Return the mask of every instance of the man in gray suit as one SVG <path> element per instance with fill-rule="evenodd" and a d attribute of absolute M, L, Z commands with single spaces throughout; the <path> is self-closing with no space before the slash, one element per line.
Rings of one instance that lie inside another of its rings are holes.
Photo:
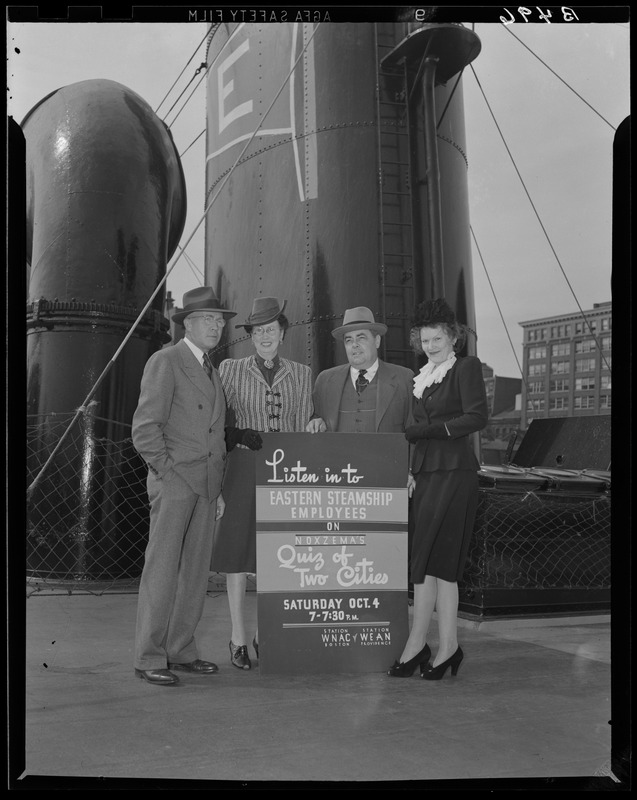
<path fill-rule="evenodd" d="M 176 685 L 180 679 L 170 670 L 180 670 L 195 674 L 212 674 L 218 669 L 215 664 L 200 659 L 194 635 L 202 614 L 208 581 L 214 521 L 223 515 L 225 505 L 221 493 L 226 455 L 224 436 L 226 405 L 220 379 L 207 354 L 219 343 L 226 320 L 237 314 L 222 308 L 210 287 L 200 287 L 184 294 L 182 310 L 172 316 L 175 322 L 185 327 L 185 337 L 176 344 L 154 353 L 145 365 L 139 401 L 132 423 L 133 444 L 148 465 L 147 489 L 150 503 L 150 531 L 139 589 L 134 663 L 136 675 L 154 685 Z"/>
<path fill-rule="evenodd" d="M 387 331 L 386 325 L 376 322 L 370 308 L 356 307 L 345 311 L 342 325 L 331 332 L 334 338 L 343 342 L 349 363 L 337 366 L 319 373 L 313 390 L 314 417 L 308 424 L 306 430 L 312 433 L 327 431 L 344 432 L 358 432 L 403 433 L 411 421 L 413 371 L 401 366 L 388 364 L 377 357 L 382 337 Z"/>

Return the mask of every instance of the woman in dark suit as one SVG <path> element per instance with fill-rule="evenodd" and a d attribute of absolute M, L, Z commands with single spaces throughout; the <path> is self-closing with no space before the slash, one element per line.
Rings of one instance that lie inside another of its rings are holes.
<path fill-rule="evenodd" d="M 251 669 L 244 619 L 245 594 L 248 574 L 256 574 L 256 520 L 254 455 L 252 450 L 258 450 L 262 443 L 258 432 L 304 432 L 312 413 L 312 376 L 308 366 L 281 357 L 277 354 L 289 324 L 283 312 L 286 303 L 271 297 L 261 297 L 254 300 L 252 311 L 243 327 L 250 336 L 256 353 L 242 359 L 227 359 L 220 363 L 219 372 L 229 412 L 226 442 L 230 455 L 222 489 L 228 512 L 215 529 L 211 567 L 212 571 L 226 573 L 226 582 L 232 629 L 229 645 L 231 664 L 245 670 Z M 258 658 L 258 641 L 255 633 L 253 645 Z"/>
<path fill-rule="evenodd" d="M 477 509 L 479 463 L 472 449 L 470 435 L 486 426 L 489 417 L 481 361 L 474 356 L 458 357 L 465 340 L 464 328 L 457 323 L 454 312 L 442 298 L 418 304 L 410 341 L 416 352 L 426 354 L 428 362 L 414 379 L 414 424 L 406 429 L 405 436 L 413 447 L 408 491 L 412 497 L 413 535 L 410 560 L 410 579 L 414 586 L 414 600 L 412 628 L 400 659 L 387 672 L 392 677 L 410 677 L 419 664 L 422 679 L 439 680 L 450 666 L 452 675 L 456 674 L 464 654 L 457 641 L 458 580 L 462 577 Z M 434 609 L 438 616 L 439 646 L 434 660 L 429 664 L 431 652 L 426 640 Z"/>

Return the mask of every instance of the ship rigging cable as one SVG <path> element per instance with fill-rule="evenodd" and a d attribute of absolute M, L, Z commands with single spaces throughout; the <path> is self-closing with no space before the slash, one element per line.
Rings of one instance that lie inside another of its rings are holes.
<path fill-rule="evenodd" d="M 599 341 L 592 328 L 589 321 L 584 312 L 560 260 L 534 203 L 519 170 L 489 102 L 474 68 L 473 65 L 469 65 L 488 109 L 526 195 L 529 201 L 550 248 L 557 262 L 559 268 L 581 314 L 585 324 L 594 340 L 596 345 L 600 352 L 600 356 L 610 372 L 610 366 L 605 357 Z"/>
<path fill-rule="evenodd" d="M 195 72 L 188 84 L 179 96 L 169 111 L 168 114 L 183 95 L 190 84 L 201 71 L 204 70 L 203 74 L 178 112 L 170 123 L 166 123 L 169 128 L 174 124 L 205 78 L 212 67 L 220 56 L 223 51 L 243 24 L 243 23 L 235 28 L 232 33 L 224 44 L 212 63 L 208 64 L 208 56 L 209 48 L 213 38 L 219 27 L 219 24 L 207 35 L 208 39 L 206 46 L 206 59 Z M 205 132 L 205 127 L 186 148 L 180 155 L 181 158 L 198 140 Z"/>
<path fill-rule="evenodd" d="M 521 376 L 521 379 L 528 393 L 528 383 L 521 366 L 512 340 L 509 332 L 494 288 L 483 257 L 473 229 L 470 225 L 470 232 L 487 278 L 495 302 L 506 334 L 510 345 Z M 537 400 L 531 399 L 532 405 Z"/>
<path fill-rule="evenodd" d="M 474 229 L 470 226 L 470 230 L 476 249 L 478 253 L 490 287 L 508 339 L 510 344 L 523 381 L 526 383 L 522 369 L 510 335 L 506 325 L 506 323 L 490 277 L 475 235 Z"/>
<path fill-rule="evenodd" d="M 179 244 L 178 246 L 181 251 L 191 270 L 199 282 L 205 277 L 195 263 Z"/>
<path fill-rule="evenodd" d="M 558 74 L 550 67 L 535 53 L 523 42 L 515 35 L 508 25 L 504 25 L 505 29 L 523 46 L 536 58 L 571 91 L 586 105 L 608 125 L 610 126 L 613 131 L 616 131 L 616 127 L 614 126 L 607 120 L 589 103 Z"/>
<path fill-rule="evenodd" d="M 240 153 L 217 191 L 205 208 L 203 215 L 171 264 L 126 334 L 116 351 L 106 365 L 81 405 L 76 410 L 73 417 L 44 464 L 27 489 L 27 498 L 31 497 L 35 488 L 59 451 L 74 425 L 81 415 L 87 411 L 90 401 L 121 353 L 137 326 L 144 316 L 197 231 L 205 219 L 208 212 L 259 131 L 283 90 L 288 83 L 298 63 L 305 53 L 321 23 L 318 23 L 304 44 L 299 54 L 276 94 Z M 222 48 L 226 46 L 240 28 L 242 24 L 235 29 Z"/>
<path fill-rule="evenodd" d="M 207 73 L 207 66 L 206 62 L 202 62 L 195 72 L 186 86 L 182 91 L 164 117 L 164 121 L 169 128 L 175 122 L 190 100 L 199 86 L 201 82 L 205 77 Z M 202 70 L 206 70 L 201 77 L 198 84 L 194 86 L 190 94 L 171 122 L 167 122 L 166 118 L 177 104 L 195 78 Z"/>
<path fill-rule="evenodd" d="M 159 110 L 166 100 L 168 96 L 184 73 L 189 65 L 193 60 L 197 52 L 209 34 L 206 32 L 205 36 L 199 43 L 188 61 L 155 110 L 155 113 L 158 114 Z M 166 115 L 171 111 L 174 106 L 186 90 L 184 89 L 168 111 Z M 199 71 L 198 69 L 187 85 L 188 87 Z"/>

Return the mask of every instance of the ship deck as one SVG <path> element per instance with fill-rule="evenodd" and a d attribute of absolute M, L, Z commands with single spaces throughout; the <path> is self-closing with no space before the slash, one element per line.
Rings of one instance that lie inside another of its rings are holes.
<path fill-rule="evenodd" d="M 233 668 L 228 657 L 229 617 L 225 592 L 210 587 L 199 632 L 200 655 L 219 664 L 219 673 L 208 677 L 182 674 L 179 687 L 154 687 L 134 677 L 132 658 L 137 594 L 70 594 L 60 591 L 32 593 L 26 601 L 26 651 L 24 764 L 13 788 L 260 788 L 341 785 L 348 788 L 448 789 L 625 790 L 624 777 L 611 757 L 611 717 L 610 616 L 600 615 L 483 621 L 461 619 L 459 634 L 465 657 L 456 677 L 429 683 L 418 678 L 393 679 L 379 673 L 272 676 Z M 246 593 L 250 620 L 256 625 L 257 593 Z M 13 730 L 13 765 L 20 767 L 20 755 Z M 437 634 L 435 620 L 430 641 L 435 648 Z"/>

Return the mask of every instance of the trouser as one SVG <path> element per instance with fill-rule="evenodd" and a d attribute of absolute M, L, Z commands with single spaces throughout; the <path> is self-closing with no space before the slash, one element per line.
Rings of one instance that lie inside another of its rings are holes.
<path fill-rule="evenodd" d="M 145 562 L 139 586 L 134 663 L 137 669 L 145 670 L 166 668 L 168 662 L 191 662 L 199 657 L 194 634 L 202 615 L 209 575 L 209 569 L 216 502 L 196 494 L 180 476 L 173 472 L 168 480 L 149 475 L 147 486 L 151 508 L 149 539 L 145 555 Z"/>

